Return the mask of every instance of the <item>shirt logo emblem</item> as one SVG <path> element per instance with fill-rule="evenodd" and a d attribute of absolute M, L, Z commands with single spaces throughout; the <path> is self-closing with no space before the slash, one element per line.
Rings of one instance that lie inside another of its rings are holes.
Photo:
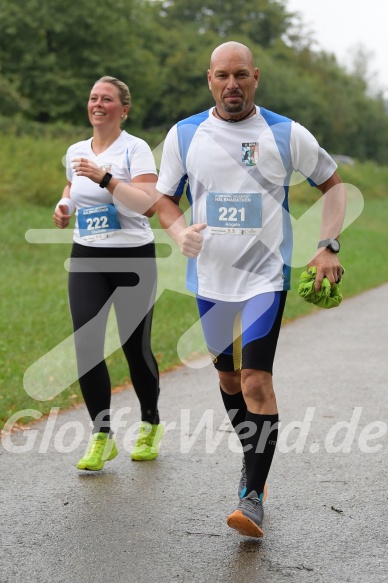
<path fill-rule="evenodd" d="M 258 159 L 259 153 L 258 154 L 259 146 L 258 142 L 251 142 L 247 143 L 242 143 L 242 161 L 244 165 L 249 166 L 254 166 L 258 163 Z"/>

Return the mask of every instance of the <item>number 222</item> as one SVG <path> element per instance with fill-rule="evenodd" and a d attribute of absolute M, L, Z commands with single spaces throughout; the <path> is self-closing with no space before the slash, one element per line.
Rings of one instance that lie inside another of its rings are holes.
<path fill-rule="evenodd" d="M 108 228 L 108 217 L 106 216 L 102 216 L 100 217 L 88 218 L 86 219 L 87 225 L 87 230 Z"/>

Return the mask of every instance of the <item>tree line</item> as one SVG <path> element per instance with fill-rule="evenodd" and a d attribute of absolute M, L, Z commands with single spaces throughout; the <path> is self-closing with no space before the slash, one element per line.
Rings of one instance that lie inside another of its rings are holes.
<path fill-rule="evenodd" d="M 238 40 L 251 48 L 261 73 L 256 103 L 294 119 L 309 128 L 329 152 L 346 154 L 362 160 L 369 159 L 385 164 L 388 158 L 388 112 L 382 94 L 371 92 L 364 74 L 350 73 L 340 66 L 332 53 L 312 50 L 312 39 L 297 14 L 288 12 L 286 0 L 105 0 L 92 3 L 80 2 L 2 0 L 0 8 L 0 116 L 51 124 L 61 122 L 83 127 L 86 123 L 86 102 L 93 82 L 103 75 L 117 76 L 128 84 L 132 92 L 133 104 L 131 115 L 132 127 L 169 129 L 177 120 L 210 107 L 213 101 L 205 80 L 210 54 L 217 45 L 228 40 Z"/>

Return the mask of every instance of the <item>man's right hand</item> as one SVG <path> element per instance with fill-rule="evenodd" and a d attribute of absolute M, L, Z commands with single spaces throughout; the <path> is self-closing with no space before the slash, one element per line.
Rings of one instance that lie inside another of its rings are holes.
<path fill-rule="evenodd" d="M 190 258 L 196 258 L 199 254 L 202 248 L 204 238 L 200 231 L 201 231 L 207 227 L 206 222 L 201 224 L 195 224 L 188 227 L 182 230 L 179 234 L 177 238 L 177 242 L 183 255 Z"/>
<path fill-rule="evenodd" d="M 62 229 L 67 227 L 69 225 L 70 221 L 72 215 L 67 213 L 69 210 L 67 205 L 65 204 L 60 204 L 55 210 L 53 217 L 54 222 L 57 227 Z"/>

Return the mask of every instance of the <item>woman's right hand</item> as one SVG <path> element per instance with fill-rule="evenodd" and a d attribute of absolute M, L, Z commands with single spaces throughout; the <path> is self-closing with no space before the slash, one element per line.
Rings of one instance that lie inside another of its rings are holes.
<path fill-rule="evenodd" d="M 59 204 L 55 210 L 53 217 L 54 222 L 57 227 L 62 229 L 68 227 L 72 215 L 68 214 L 69 210 L 67 204 Z"/>

